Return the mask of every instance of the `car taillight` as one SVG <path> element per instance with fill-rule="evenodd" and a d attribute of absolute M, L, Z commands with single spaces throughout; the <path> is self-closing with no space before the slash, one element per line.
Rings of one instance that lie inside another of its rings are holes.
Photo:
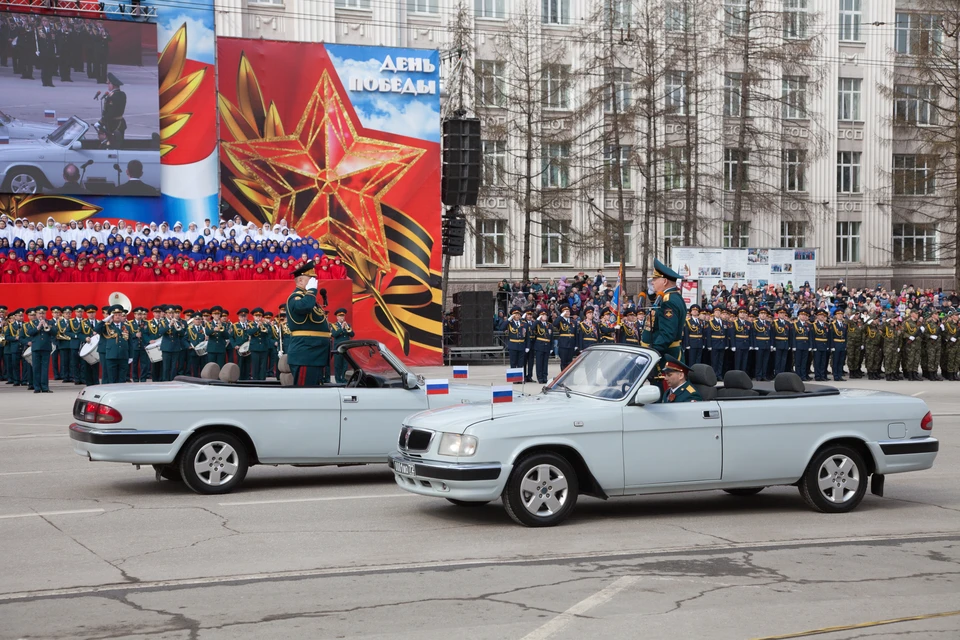
<path fill-rule="evenodd" d="M 928 412 L 921 421 L 920 425 L 922 430 L 926 430 L 930 431 L 933 427 L 933 420 L 932 413 Z"/>
<path fill-rule="evenodd" d="M 86 402 L 82 409 L 82 419 L 87 422 L 96 422 L 97 412 L 100 404 L 93 402 Z"/>
<path fill-rule="evenodd" d="M 100 403 L 97 408 L 96 423 L 117 423 L 122 420 L 122 416 L 116 409 Z"/>

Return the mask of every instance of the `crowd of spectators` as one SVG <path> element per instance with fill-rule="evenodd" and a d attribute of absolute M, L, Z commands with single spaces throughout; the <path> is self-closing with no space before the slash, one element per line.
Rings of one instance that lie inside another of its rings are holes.
<path fill-rule="evenodd" d="M 338 257 L 325 257 L 316 238 L 302 238 L 284 224 L 268 225 L 242 224 L 239 219 L 223 221 L 216 226 L 206 219 L 203 228 L 191 222 L 185 232 L 178 221 L 170 228 L 167 223 L 155 224 L 96 221 L 57 223 L 50 217 L 45 224 L 0 216 L 0 284 L 76 282 L 154 282 L 260 280 L 288 279 L 296 268 L 308 260 L 315 260 L 319 266 L 318 279 L 345 279 L 348 273 Z"/>

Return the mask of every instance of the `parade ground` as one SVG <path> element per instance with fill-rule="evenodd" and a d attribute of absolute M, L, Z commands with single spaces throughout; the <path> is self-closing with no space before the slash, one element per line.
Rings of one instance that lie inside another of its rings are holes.
<path fill-rule="evenodd" d="M 913 394 L 928 402 L 941 448 L 933 470 L 886 477 L 885 498 L 868 495 L 856 511 L 842 515 L 824 515 L 807 508 L 795 487 L 775 487 L 747 499 L 716 492 L 602 500 L 582 498 L 573 517 L 562 527 L 529 530 L 512 523 L 499 502 L 469 509 L 400 491 L 386 466 L 334 468 L 253 467 L 239 492 L 222 496 L 197 496 L 177 482 L 155 480 L 153 468 L 90 462 L 73 453 L 67 430 L 78 387 L 51 381 L 52 395 L 40 396 L 0 384 L 0 638 L 202 638 L 549 639 L 738 640 L 817 637 L 827 640 L 960 639 L 960 384 L 949 382 L 894 382 L 858 380 L 837 385 Z M 470 367 L 470 382 L 502 383 L 503 367 Z M 427 377 L 452 377 L 449 368 L 418 370 Z"/>

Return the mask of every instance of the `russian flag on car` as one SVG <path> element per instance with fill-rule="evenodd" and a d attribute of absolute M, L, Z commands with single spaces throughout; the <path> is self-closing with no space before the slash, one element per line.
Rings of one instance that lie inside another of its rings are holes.
<path fill-rule="evenodd" d="M 54 119 L 56 118 L 56 111 L 54 110 L 45 110 L 44 113 L 45 118 Z"/>
<path fill-rule="evenodd" d="M 10 139 L 9 136 L 3 135 L 4 136 L 0 136 L 0 144 L 9 144 Z"/>
<path fill-rule="evenodd" d="M 427 395 L 444 395 L 449 394 L 449 384 L 447 379 L 427 379 L 425 382 Z"/>
<path fill-rule="evenodd" d="M 57 120 L 58 125 L 66 123 L 69 119 L 70 118 L 64 117 L 58 117 Z"/>
<path fill-rule="evenodd" d="M 468 366 L 453 366 L 453 379 L 468 379 Z"/>
<path fill-rule="evenodd" d="M 492 403 L 512 402 L 513 396 L 513 388 L 510 386 L 492 386 Z"/>
<path fill-rule="evenodd" d="M 506 381 L 511 383 L 523 381 L 523 368 L 511 368 L 506 370 Z"/>

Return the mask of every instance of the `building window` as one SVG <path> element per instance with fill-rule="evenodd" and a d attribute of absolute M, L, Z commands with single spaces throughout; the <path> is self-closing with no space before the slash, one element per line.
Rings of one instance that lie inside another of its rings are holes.
<path fill-rule="evenodd" d="M 665 10 L 665 29 L 669 32 L 686 32 L 689 28 L 689 19 L 686 8 L 686 0 L 671 0 L 666 3 Z"/>
<path fill-rule="evenodd" d="M 739 233 L 735 233 L 734 223 L 725 221 L 723 224 L 723 248 L 730 248 L 735 246 L 733 243 L 736 238 L 738 241 L 737 247 L 749 247 L 749 237 L 750 225 L 749 221 L 741 221 L 739 224 Z"/>
<path fill-rule="evenodd" d="M 685 178 L 688 156 L 686 147 L 668 147 L 665 152 L 664 171 L 664 190 L 675 190 L 684 189 L 686 183 Z"/>
<path fill-rule="evenodd" d="M 438 0 L 407 0 L 408 4 L 408 13 L 415 13 L 438 14 Z"/>
<path fill-rule="evenodd" d="M 542 0 L 542 22 L 545 24 L 550 24 L 565 25 L 570 23 L 570 0 Z"/>
<path fill-rule="evenodd" d="M 668 71 L 665 75 L 665 96 L 667 113 L 671 113 L 675 115 L 687 115 L 686 71 Z"/>
<path fill-rule="evenodd" d="M 806 151 L 797 149 L 788 149 L 782 151 L 782 190 L 786 192 L 806 192 L 805 175 Z"/>
<path fill-rule="evenodd" d="M 543 146 L 542 169 L 542 188 L 567 188 L 569 183 L 569 177 L 570 143 L 548 143 Z"/>
<path fill-rule="evenodd" d="M 861 193 L 861 188 L 860 178 L 861 170 L 861 152 L 845 151 L 838 152 L 837 171 L 837 193 Z"/>
<path fill-rule="evenodd" d="M 614 109 L 614 100 L 616 100 L 616 109 L 618 113 L 622 113 L 632 105 L 632 73 L 630 69 L 620 68 L 606 70 L 606 76 L 604 90 L 604 108 L 606 113 L 612 113 Z"/>
<path fill-rule="evenodd" d="M 570 69 L 569 65 L 551 64 L 544 66 L 541 81 L 541 88 L 545 107 L 553 109 L 569 109 L 569 85 Z"/>
<path fill-rule="evenodd" d="M 797 221 L 781 221 L 780 244 L 780 248 L 800 248 L 805 246 L 805 223 Z"/>
<path fill-rule="evenodd" d="M 504 19 L 505 15 L 505 0 L 475 0 L 475 13 L 476 17 L 485 18 Z"/>
<path fill-rule="evenodd" d="M 622 229 L 622 234 L 618 233 L 621 227 L 619 221 L 611 220 L 606 220 L 604 226 L 604 264 L 620 264 L 620 255 L 619 236 L 623 236 L 624 258 L 623 262 L 626 264 L 631 264 L 632 223 L 628 222 L 624 222 Z"/>
<path fill-rule="evenodd" d="M 631 179 L 630 166 L 632 151 L 632 146 L 619 146 L 619 154 L 616 153 L 616 148 L 612 145 L 605 148 L 604 161 L 605 189 L 617 189 L 617 164 L 619 161 L 620 185 L 624 189 L 631 189 Z"/>
<path fill-rule="evenodd" d="M 370 0 L 335 0 L 335 7 L 362 9 L 371 9 L 371 4 Z"/>
<path fill-rule="evenodd" d="M 476 223 L 476 266 L 499 266 L 505 264 L 506 248 L 506 237 L 507 221 L 500 219 L 478 219 Z"/>
<path fill-rule="evenodd" d="M 617 28 L 627 29 L 631 24 L 632 20 L 632 0 L 605 0 L 605 24 Z"/>
<path fill-rule="evenodd" d="M 724 116 L 729 117 L 740 117 L 743 106 L 742 86 L 743 82 L 743 73 L 724 73 Z"/>
<path fill-rule="evenodd" d="M 741 36 L 745 35 L 748 17 L 748 9 L 747 0 L 724 0 L 724 33 L 728 36 Z"/>
<path fill-rule="evenodd" d="M 896 122 L 918 125 L 934 125 L 938 123 L 938 108 L 939 92 L 937 87 L 933 85 L 895 85 L 894 92 L 894 118 Z"/>
<path fill-rule="evenodd" d="M 663 262 L 668 265 L 672 262 L 672 248 L 684 245 L 684 226 L 683 222 L 677 221 L 665 221 L 663 229 Z"/>
<path fill-rule="evenodd" d="M 499 140 L 483 140 L 482 145 L 483 167 L 483 185 L 490 187 L 503 185 L 505 181 L 506 153 L 506 145 L 505 141 Z"/>
<path fill-rule="evenodd" d="M 806 38 L 807 34 L 807 27 L 808 15 L 807 0 L 784 0 L 783 27 L 783 37 L 789 39 L 799 39 Z"/>
<path fill-rule="evenodd" d="M 840 22 L 840 41 L 855 42 L 861 42 L 861 23 L 862 19 L 861 0 L 840 0 L 839 20 Z"/>
<path fill-rule="evenodd" d="M 838 103 L 838 120 L 843 121 L 850 121 L 857 122 L 861 121 L 861 98 L 862 80 L 855 78 L 840 78 L 838 85 L 839 96 Z"/>
<path fill-rule="evenodd" d="M 504 107 L 506 103 L 505 96 L 505 65 L 502 61 L 476 60 L 476 98 L 478 106 L 485 107 Z"/>
<path fill-rule="evenodd" d="M 782 80 L 782 117 L 785 119 L 807 119 L 806 108 L 807 76 L 784 76 Z"/>
<path fill-rule="evenodd" d="M 860 262 L 860 232 L 861 222 L 857 221 L 837 221 L 836 248 L 837 261 L 841 263 L 856 263 Z"/>
<path fill-rule="evenodd" d="M 893 190 L 895 195 L 934 195 L 936 191 L 935 157 L 926 155 L 918 155 L 897 154 L 893 155 Z"/>
<path fill-rule="evenodd" d="M 570 263 L 570 248 L 568 239 L 570 232 L 570 222 L 558 220 L 544 220 L 542 224 L 541 243 L 541 263 L 545 265 L 557 265 Z"/>
<path fill-rule="evenodd" d="M 919 224 L 909 223 L 894 223 L 893 228 L 893 256 L 894 262 L 934 262 L 938 260 L 937 251 L 937 225 L 932 223 Z"/>
<path fill-rule="evenodd" d="M 898 54 L 915 55 L 938 55 L 942 52 L 943 33 L 941 24 L 942 20 L 941 16 L 926 14 L 896 13 L 896 24 L 895 49 Z"/>
<path fill-rule="evenodd" d="M 733 148 L 728 148 L 724 150 L 724 189 L 728 191 L 735 190 L 739 184 L 741 190 L 747 190 L 749 187 L 749 151 Z"/>

